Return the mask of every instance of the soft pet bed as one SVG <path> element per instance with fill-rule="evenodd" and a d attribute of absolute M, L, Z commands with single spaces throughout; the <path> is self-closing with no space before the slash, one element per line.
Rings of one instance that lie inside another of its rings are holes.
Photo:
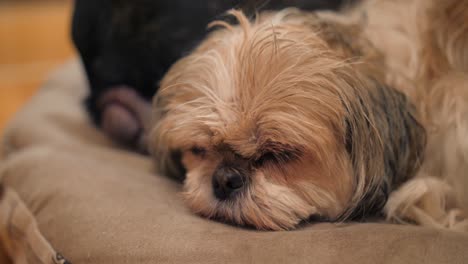
<path fill-rule="evenodd" d="M 152 161 L 147 157 L 126 151 L 117 147 L 91 125 L 81 103 L 87 92 L 86 84 L 79 62 L 73 61 L 55 73 L 26 107 L 12 121 L 3 138 L 1 149 L 0 176 L 3 186 L 0 190 L 0 238 L 1 244 L 0 263 L 73 263 L 324 263 L 468 263 L 468 235 L 450 231 L 381 223 L 309 224 L 295 231 L 283 232 L 263 232 L 235 227 L 201 218 L 191 213 L 184 205 L 178 193 L 181 186 L 170 179 L 154 173 Z"/>

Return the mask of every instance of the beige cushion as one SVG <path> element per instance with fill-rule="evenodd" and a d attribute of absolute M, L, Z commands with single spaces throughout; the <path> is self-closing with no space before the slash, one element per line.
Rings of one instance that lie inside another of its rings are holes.
<path fill-rule="evenodd" d="M 308 225 L 295 231 L 283 232 L 262 232 L 234 227 L 198 217 L 187 209 L 178 193 L 181 187 L 178 183 L 154 173 L 151 160 L 147 157 L 119 149 L 91 125 L 80 103 L 86 94 L 86 87 L 79 63 L 73 62 L 65 66 L 43 87 L 39 93 L 11 123 L 2 144 L 2 168 L 0 177 L 5 185 L 15 191 L 33 215 L 44 238 L 58 251 L 73 263 L 292 263 L 468 263 L 468 235 L 449 231 L 417 227 L 375 223 L 334 225 L 327 223 Z"/>

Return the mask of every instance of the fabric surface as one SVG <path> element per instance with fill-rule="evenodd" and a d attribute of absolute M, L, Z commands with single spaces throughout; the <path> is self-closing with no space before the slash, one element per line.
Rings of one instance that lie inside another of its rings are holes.
<path fill-rule="evenodd" d="M 33 263 L 54 264 L 66 264 L 68 263 L 59 253 L 55 251 L 47 240 L 43 236 L 38 228 L 35 218 L 24 204 L 15 191 L 10 189 L 4 189 L 0 189 L 0 240 L 6 251 L 14 263 L 21 264 Z M 5 263 L 5 259 L 0 263 Z"/>
<path fill-rule="evenodd" d="M 284 232 L 263 232 L 235 227 L 201 218 L 193 214 L 184 206 L 182 198 L 178 194 L 181 188 L 179 184 L 163 176 L 155 175 L 150 158 L 119 149 L 90 124 L 81 103 L 87 92 L 80 64 L 74 61 L 60 69 L 10 124 L 1 144 L 0 178 L 10 196 L 24 205 L 25 215 L 31 213 L 29 221 L 38 227 L 34 240 L 27 236 L 13 238 L 4 226 L 0 226 L 4 250 L 11 256 L 15 254 L 6 245 L 14 239 L 35 243 L 39 239 L 47 256 L 54 256 L 54 252 L 59 252 L 72 263 L 302 263 L 468 263 L 468 235 L 449 231 L 380 223 L 310 224 L 294 231 Z M 23 246 L 26 255 L 35 250 L 28 246 Z M 6 219 L 4 211 L 0 208 L 0 221 Z M 39 263 L 32 260 L 21 262 L 17 259 L 15 263 Z M 5 206 L 6 199 L 1 199 L 0 206 Z"/>

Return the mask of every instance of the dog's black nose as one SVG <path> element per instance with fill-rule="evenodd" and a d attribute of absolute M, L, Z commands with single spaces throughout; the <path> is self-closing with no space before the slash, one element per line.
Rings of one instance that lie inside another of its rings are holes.
<path fill-rule="evenodd" d="M 222 169 L 217 169 L 213 175 L 212 180 L 212 184 L 214 193 L 216 197 L 220 200 L 224 200 L 228 199 L 235 193 L 244 186 L 244 179 L 241 173 L 235 171 Z"/>

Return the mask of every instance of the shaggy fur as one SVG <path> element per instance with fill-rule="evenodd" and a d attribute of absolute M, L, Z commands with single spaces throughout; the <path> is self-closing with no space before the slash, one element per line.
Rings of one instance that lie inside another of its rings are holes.
<path fill-rule="evenodd" d="M 144 151 L 146 147 L 145 138 L 147 130 L 146 115 L 151 113 L 151 99 L 159 86 L 159 82 L 171 65 L 181 57 L 191 51 L 208 33 L 206 25 L 232 8 L 240 8 L 248 14 L 258 10 L 275 10 L 287 7 L 295 7 L 306 10 L 329 9 L 337 9 L 343 0 L 130 0 L 76 0 L 73 18 L 72 34 L 75 45 L 81 56 L 90 85 L 90 93 L 85 103 L 92 119 L 105 133 L 116 141 L 132 148 L 139 148 Z"/>
<path fill-rule="evenodd" d="M 291 229 L 311 217 L 332 221 L 364 218 L 384 213 L 389 220 L 465 230 L 467 226 L 459 207 L 468 200 L 463 191 L 467 189 L 468 153 L 468 99 L 467 76 L 468 6 L 466 1 L 391 0 L 369 0 L 343 12 L 305 12 L 293 9 L 261 14 L 251 22 L 239 11 L 229 12 L 239 20 L 239 27 L 220 21 L 211 25 L 218 28 L 193 53 L 177 62 L 164 78 L 154 102 L 154 127 L 150 136 L 153 154 L 161 171 L 174 175 L 186 174 L 184 195 L 188 205 L 194 212 L 207 217 L 266 230 Z M 220 173 L 236 173 L 243 176 L 242 189 L 233 197 L 223 200 L 214 195 L 212 178 Z"/>

